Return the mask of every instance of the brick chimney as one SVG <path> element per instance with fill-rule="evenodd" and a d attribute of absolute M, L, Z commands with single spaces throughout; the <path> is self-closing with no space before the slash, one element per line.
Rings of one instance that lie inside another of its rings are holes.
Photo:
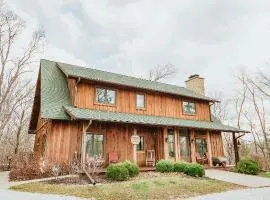
<path fill-rule="evenodd" d="M 186 88 L 194 91 L 203 95 L 205 95 L 204 78 L 201 77 L 197 74 L 196 74 L 189 76 L 189 77 L 187 81 L 185 81 L 186 85 Z"/>

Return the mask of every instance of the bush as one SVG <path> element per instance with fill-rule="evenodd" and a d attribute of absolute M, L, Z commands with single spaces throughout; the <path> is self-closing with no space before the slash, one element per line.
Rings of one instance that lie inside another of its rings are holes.
<path fill-rule="evenodd" d="M 129 172 L 127 168 L 121 163 L 117 164 L 112 164 L 108 166 L 105 173 L 105 177 L 112 180 L 119 181 L 123 181 L 128 180 L 129 176 Z"/>
<path fill-rule="evenodd" d="M 139 174 L 139 167 L 135 164 L 129 161 L 125 161 L 123 164 L 124 167 L 127 168 L 127 169 L 129 173 L 129 177 L 133 177 Z"/>
<path fill-rule="evenodd" d="M 69 174 L 70 172 L 70 165 L 65 163 L 57 164 L 50 163 L 46 162 L 41 162 L 36 160 L 31 153 L 21 153 L 14 155 L 12 158 L 11 165 L 11 169 L 9 174 L 9 178 L 11 181 L 28 180 L 42 178 L 53 176 L 54 176 L 53 170 L 53 166 L 59 166 L 59 171 L 58 175 L 62 175 Z"/>
<path fill-rule="evenodd" d="M 179 173 L 185 172 L 185 170 L 187 166 L 189 163 L 183 162 L 178 162 L 174 163 L 174 172 L 181 172 Z"/>
<path fill-rule="evenodd" d="M 185 168 L 184 171 L 185 174 L 190 176 L 199 177 L 203 177 L 205 175 L 205 171 L 202 165 L 193 163 L 188 163 Z"/>
<path fill-rule="evenodd" d="M 255 175 L 256 175 L 260 172 L 260 168 L 258 163 L 255 161 L 251 159 L 243 159 L 239 161 L 237 165 L 237 171 L 240 173 Z"/>
<path fill-rule="evenodd" d="M 174 164 L 170 161 L 164 160 L 160 160 L 156 165 L 156 171 L 163 173 L 166 172 L 172 172 L 174 169 Z"/>

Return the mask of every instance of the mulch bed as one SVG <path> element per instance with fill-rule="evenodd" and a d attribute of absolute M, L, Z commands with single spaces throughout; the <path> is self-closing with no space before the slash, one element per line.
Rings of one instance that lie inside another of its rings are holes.
<path fill-rule="evenodd" d="M 79 185 L 86 185 L 91 184 L 89 180 L 86 175 L 81 175 L 77 177 L 59 178 L 58 178 L 46 181 L 42 181 L 42 183 L 51 184 L 63 184 L 70 185 L 68 184 Z M 173 173 L 162 173 L 151 171 L 149 172 L 142 172 L 137 176 L 129 179 L 128 181 L 133 181 L 141 179 L 150 178 L 162 177 L 181 176 L 186 176 L 181 174 L 172 172 Z M 98 174 L 93 177 L 95 179 L 96 183 L 105 184 L 110 183 L 112 183 L 115 182 L 107 179 L 106 180 L 104 174 Z"/>

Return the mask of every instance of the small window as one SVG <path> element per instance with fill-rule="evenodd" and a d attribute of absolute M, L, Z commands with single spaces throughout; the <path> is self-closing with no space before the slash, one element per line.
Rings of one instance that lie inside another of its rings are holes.
<path fill-rule="evenodd" d="M 96 102 L 99 103 L 106 104 L 110 104 L 114 105 L 115 103 L 115 90 L 104 88 L 96 88 Z"/>
<path fill-rule="evenodd" d="M 144 137 L 142 136 L 138 136 L 140 137 L 140 141 L 138 145 L 137 143 L 137 151 L 143 151 L 144 149 Z"/>
<path fill-rule="evenodd" d="M 183 107 L 184 113 L 191 114 L 195 114 L 196 112 L 196 104 L 192 102 L 183 102 Z"/>
<path fill-rule="evenodd" d="M 168 144 L 168 147 L 169 157 L 172 158 L 175 156 L 174 141 L 175 143 L 174 139 L 175 141 L 174 135 L 174 131 L 173 129 L 169 129 L 168 132 L 168 140 L 167 138 L 168 142 L 167 140 Z"/>
<path fill-rule="evenodd" d="M 141 94 L 137 94 L 136 97 L 136 107 L 139 108 L 145 108 L 145 95 Z"/>

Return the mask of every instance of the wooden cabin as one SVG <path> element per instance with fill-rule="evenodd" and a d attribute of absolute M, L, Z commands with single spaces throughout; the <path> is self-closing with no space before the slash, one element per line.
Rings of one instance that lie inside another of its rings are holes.
<path fill-rule="evenodd" d="M 191 162 L 199 162 L 206 159 L 209 165 L 212 165 L 212 156 L 224 156 L 221 132 L 242 132 L 242 130 L 225 125 L 211 116 L 210 107 L 217 101 L 204 95 L 204 79 L 197 75 L 191 76 L 186 82 L 186 87 L 171 85 L 123 75 L 46 60 L 41 60 L 38 78 L 36 85 L 34 102 L 29 130 L 29 134 L 35 134 L 34 155 L 37 159 L 41 159 L 56 163 L 71 162 L 75 154 L 81 157 L 82 163 L 88 157 L 102 156 L 108 165 L 110 154 L 116 155 L 119 161 L 130 160 L 135 162 L 141 167 L 145 166 L 149 152 L 156 162 L 161 159 L 180 160 Z"/>

